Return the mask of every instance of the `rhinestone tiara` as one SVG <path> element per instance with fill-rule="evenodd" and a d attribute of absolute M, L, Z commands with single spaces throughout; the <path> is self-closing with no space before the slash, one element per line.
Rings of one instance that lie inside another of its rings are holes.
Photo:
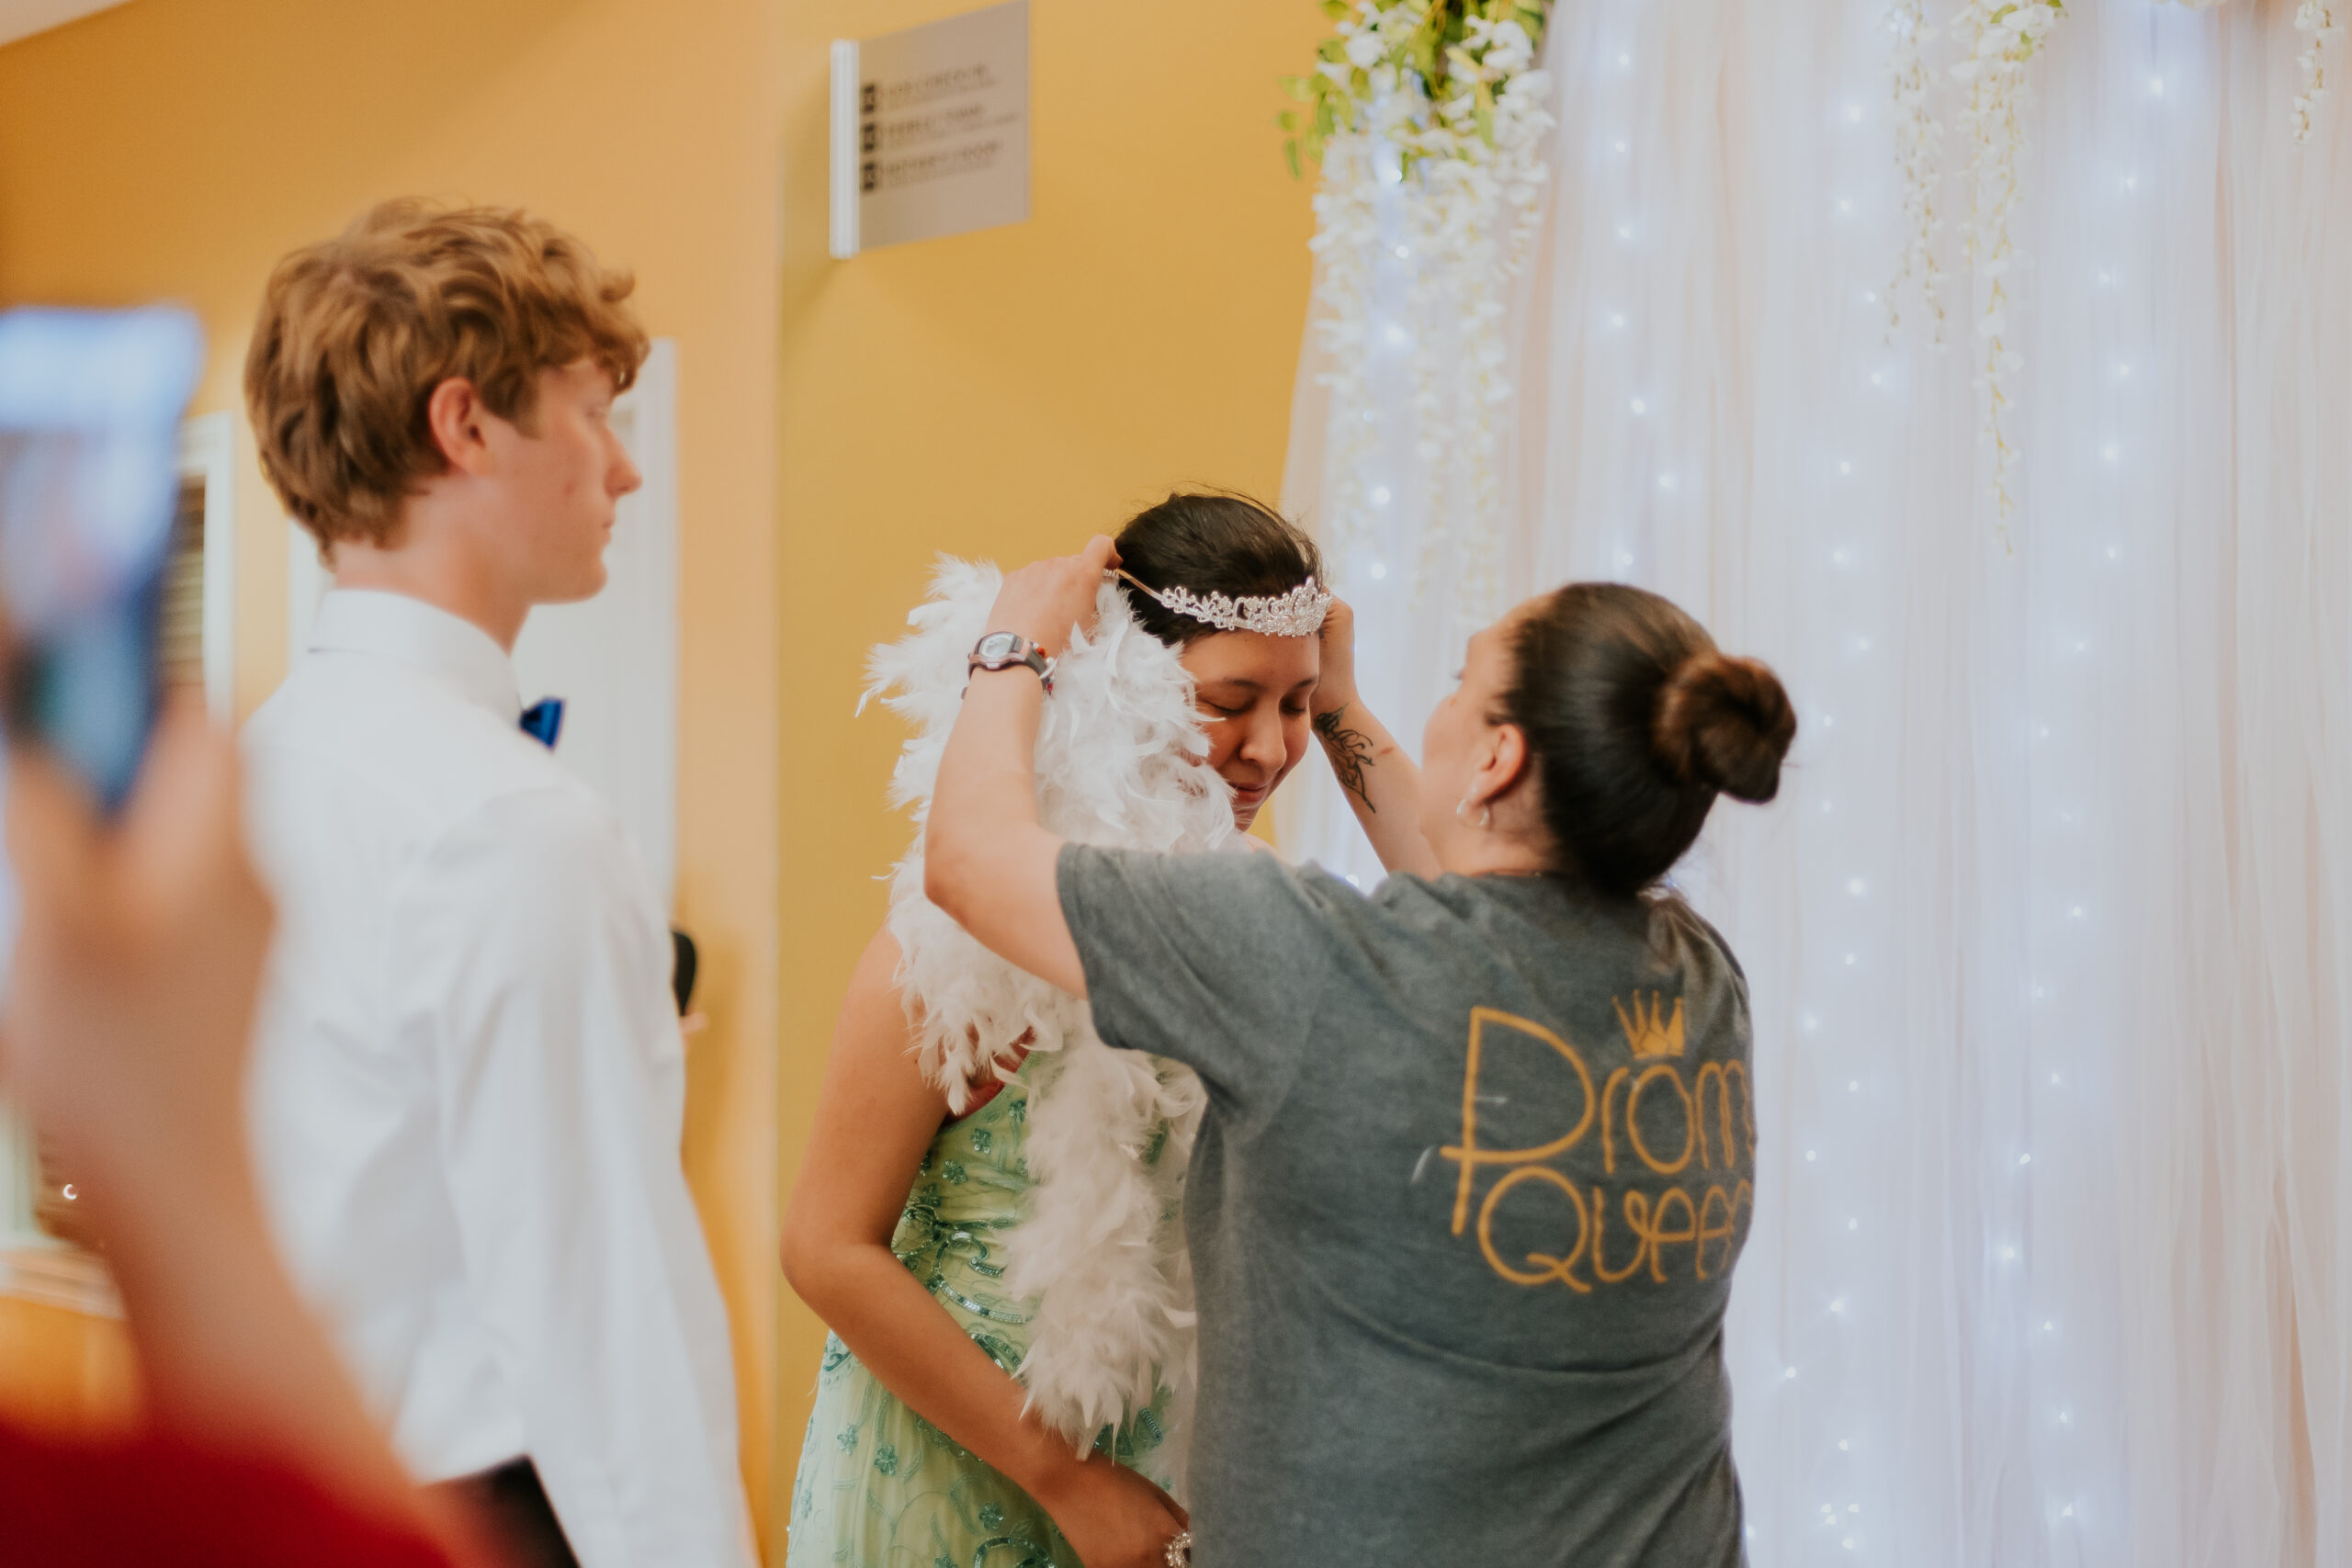
<path fill-rule="evenodd" d="M 1280 637 L 1310 637 L 1319 632 L 1333 597 L 1312 575 L 1284 594 L 1238 598 L 1220 593 L 1196 595 L 1180 586 L 1156 591 L 1121 569 L 1114 573 L 1170 611 L 1220 629 L 1255 632 Z"/>

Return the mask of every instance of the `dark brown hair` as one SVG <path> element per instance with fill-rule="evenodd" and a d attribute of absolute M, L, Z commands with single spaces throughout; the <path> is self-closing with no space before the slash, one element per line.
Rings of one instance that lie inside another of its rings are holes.
<path fill-rule="evenodd" d="M 1231 491 L 1178 491 L 1130 519 L 1115 537 L 1123 569 L 1157 592 L 1178 586 L 1202 596 L 1219 592 L 1233 597 L 1283 595 L 1323 570 L 1317 546 L 1295 525 L 1250 497 Z M 1171 610 L 1124 581 L 1122 587 L 1144 631 L 1178 648 L 1218 629 Z"/>
<path fill-rule="evenodd" d="M 268 280 L 245 364 L 244 392 L 263 471 L 291 515 L 324 546 L 343 537 L 389 545 L 402 499 L 446 466 L 427 425 L 427 401 L 439 382 L 458 377 L 472 381 L 490 411 L 527 429 L 536 410 L 537 372 L 587 359 L 609 373 L 616 392 L 631 385 L 649 342 L 626 303 L 634 285 L 628 274 L 601 266 L 580 241 L 525 211 L 492 208 L 440 209 L 416 200 L 394 200 L 371 209 L 340 236 L 298 249 L 280 261 Z"/>
<path fill-rule="evenodd" d="M 1559 855 L 1559 870 L 1614 894 L 1637 894 L 1665 874 L 1694 842 L 1719 793 L 1757 803 L 1775 797 L 1782 760 L 1797 730 L 1793 708 L 1775 674 L 1760 661 L 1725 656 L 1696 621 L 1664 597 L 1620 583 L 1577 583 L 1534 601 L 1521 614 L 1510 646 L 1512 672 L 1500 699 L 1500 719 L 1522 729 L 1535 760 L 1544 818 Z"/>

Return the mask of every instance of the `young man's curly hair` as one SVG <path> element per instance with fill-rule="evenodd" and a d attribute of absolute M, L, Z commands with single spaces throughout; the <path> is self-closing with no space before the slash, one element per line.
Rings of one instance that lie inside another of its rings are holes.
<path fill-rule="evenodd" d="M 245 397 L 264 472 L 290 514 L 325 547 L 341 538 L 391 545 L 401 501 L 446 467 L 426 423 L 433 389 L 451 378 L 471 381 L 490 411 L 529 430 L 539 371 L 589 360 L 611 375 L 616 392 L 630 385 L 648 351 L 648 338 L 627 304 L 634 284 L 629 273 L 601 266 L 581 241 L 519 209 L 481 207 L 449 209 L 405 198 L 378 205 L 338 237 L 298 249 L 280 261 L 267 283 L 245 365 Z"/>

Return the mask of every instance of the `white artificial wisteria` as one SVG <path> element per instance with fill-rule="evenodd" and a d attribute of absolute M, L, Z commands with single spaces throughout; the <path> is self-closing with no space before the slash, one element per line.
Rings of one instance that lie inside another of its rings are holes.
<path fill-rule="evenodd" d="M 1973 330 L 1980 428 L 1993 458 L 1992 492 L 1997 514 L 2004 522 L 2016 506 L 2015 481 L 2019 452 L 2011 438 L 2011 381 L 2023 360 L 2010 344 L 2014 276 L 2024 262 L 2008 230 L 2019 194 L 2018 162 L 2024 141 L 2021 118 L 2030 63 L 2041 41 L 2064 15 L 2063 0 L 1964 0 L 1950 29 L 1962 56 L 1949 72 L 1964 95 L 1957 119 L 1968 149 L 1963 254 L 1976 303 Z M 1890 337 L 1898 325 L 1905 285 L 1917 285 L 1936 347 L 1943 346 L 1947 321 L 1936 240 L 1943 225 L 1939 206 L 1943 127 L 1934 107 L 1938 75 L 1927 62 L 1926 47 L 1939 37 L 1923 0 L 1894 0 L 1888 14 L 1890 109 L 1904 212 L 1901 245 L 1887 302 Z"/>
<path fill-rule="evenodd" d="M 1900 325 L 1900 300 L 1905 283 L 1917 285 L 1936 346 L 1944 344 L 1947 318 L 1940 292 L 1944 277 L 1937 257 L 1936 238 L 1943 226 L 1937 197 L 1943 126 L 1935 115 L 1932 96 L 1934 79 L 1925 60 L 1925 46 L 1937 35 L 1924 0 L 1895 0 L 1886 20 L 1892 38 L 1890 60 L 1890 115 L 1903 195 L 1903 243 L 1896 272 L 1887 290 L 1890 336 Z"/>
<path fill-rule="evenodd" d="M 1317 231 L 1309 244 L 1317 258 L 1320 311 L 1312 325 L 1329 366 L 1320 378 L 1332 394 L 1326 455 L 1328 536 L 1342 559 L 1369 535 L 1370 480 L 1378 434 L 1370 378 L 1372 298 L 1379 233 L 1377 134 L 1369 130 L 1336 136 L 1324 148 L 1322 181 L 1314 198 Z"/>
<path fill-rule="evenodd" d="M 1522 264 L 1544 198 L 1546 77 L 1535 66 L 1536 6 L 1439 0 L 1355 0 L 1334 10 L 1338 28 L 1317 75 L 1294 85 L 1295 94 L 1317 107 L 1308 144 L 1322 154 L 1322 183 L 1315 199 L 1320 309 L 1314 328 L 1329 366 L 1323 378 L 1331 390 L 1325 492 L 1329 534 L 1342 564 L 1374 536 L 1372 457 L 1391 434 L 1377 429 L 1371 383 L 1374 276 L 1383 240 L 1382 185 L 1395 186 L 1398 261 L 1406 265 L 1405 328 L 1413 354 L 1415 445 L 1429 520 L 1418 581 L 1426 586 L 1442 564 L 1453 572 L 1455 614 L 1475 626 L 1500 612 L 1503 439 L 1512 390 L 1502 332 L 1507 281 Z"/>
<path fill-rule="evenodd" d="M 1442 552 L 1454 553 L 1458 612 L 1466 626 L 1483 626 L 1504 608 L 1499 569 L 1503 501 L 1500 468 L 1511 389 L 1502 332 L 1505 283 L 1522 265 L 1541 201 L 1543 133 L 1554 123 L 1542 106 L 1545 79 L 1532 69 L 1532 45 L 1516 21 L 1495 26 L 1472 18 L 1478 78 L 1495 85 L 1491 144 L 1479 135 L 1468 86 L 1433 106 L 1428 123 L 1407 132 L 1407 145 L 1421 153 L 1403 202 L 1414 262 L 1410 309 L 1416 330 L 1417 456 L 1428 491 L 1428 525 L 1419 578 L 1426 582 Z"/>
<path fill-rule="evenodd" d="M 1994 456 L 1993 490 L 1997 513 L 2004 521 L 2015 507 L 2014 483 L 2018 451 L 2009 437 L 2010 380 L 2023 361 L 2012 346 L 2007 313 L 2014 302 L 2009 281 L 2024 261 L 2011 239 L 2009 224 L 2019 197 L 2018 164 L 2024 140 L 2019 115 L 2028 91 L 2027 69 L 2041 42 L 2064 14 L 2058 0 L 1966 0 L 1954 27 L 1964 53 L 1951 72 L 1966 94 L 1958 122 L 1970 145 L 1968 220 L 1964 252 L 1980 303 L 1973 331 L 1980 345 L 1976 378 L 1982 433 Z"/>
<path fill-rule="evenodd" d="M 2019 451 L 2013 438 L 2013 381 L 2023 362 L 2014 348 L 2018 277 L 2025 260 L 2011 238 L 2009 226 L 2020 195 L 2019 161 L 2025 151 L 2021 117 L 2032 59 L 2064 13 L 2065 0 L 1963 0 L 1949 28 L 1939 33 L 1929 17 L 1928 0 L 1892 0 L 1886 17 L 1890 41 L 1887 62 L 1892 130 L 1903 203 L 1902 237 L 1887 299 L 1890 334 L 1900 326 L 1904 291 L 1916 287 L 1936 346 L 1944 344 L 1946 321 L 1938 245 L 1944 125 L 1935 107 L 1939 75 L 1927 60 L 1929 45 L 1948 38 L 1960 56 L 1949 73 L 1963 96 L 1956 118 L 1968 152 L 1962 253 L 1972 284 L 1981 432 L 1992 457 L 1992 493 L 2002 519 L 2014 511 Z M 2341 12 L 2352 0 L 2299 0 L 2292 25 L 2310 40 L 2297 57 L 2303 81 L 2291 104 L 2291 130 L 2298 147 L 2311 141 L 2318 102 L 2326 93 L 2329 52 L 2342 36 Z M 2228 0 L 2171 0 L 2188 10 L 2213 10 Z"/>
<path fill-rule="evenodd" d="M 2313 131 L 2313 115 L 2326 90 L 2325 69 L 2328 46 L 2343 33 L 2338 17 L 2344 0 L 2299 0 L 2292 25 L 2298 32 L 2311 35 L 2310 42 L 2296 57 L 2302 74 L 2301 87 L 2291 100 L 2290 122 L 2294 144 L 2299 148 L 2307 144 Z M 2205 10 L 2218 7 L 2228 0 L 2172 0 L 2188 10 Z"/>
<path fill-rule="evenodd" d="M 2294 141 L 2299 147 L 2307 143 L 2312 131 L 2312 116 L 2318 101 L 2325 92 L 2325 53 L 2332 41 L 2341 36 L 2342 29 L 2337 18 L 2338 0 L 2301 0 L 2293 21 L 2297 31 L 2312 35 L 2307 48 L 2297 56 L 2303 73 L 2303 87 L 2291 102 L 2291 121 Z"/>

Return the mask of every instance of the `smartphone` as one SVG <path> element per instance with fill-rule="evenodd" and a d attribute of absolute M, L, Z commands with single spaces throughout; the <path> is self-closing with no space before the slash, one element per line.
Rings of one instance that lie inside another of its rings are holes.
<path fill-rule="evenodd" d="M 167 308 L 102 311 L 27 308 L 0 313 L 0 615 L 5 615 L 6 728 L 13 740 L 45 746 L 81 775 L 108 809 L 120 807 L 135 781 L 162 701 L 160 617 L 176 499 L 180 423 L 202 367 L 202 337 L 193 316 Z"/>

